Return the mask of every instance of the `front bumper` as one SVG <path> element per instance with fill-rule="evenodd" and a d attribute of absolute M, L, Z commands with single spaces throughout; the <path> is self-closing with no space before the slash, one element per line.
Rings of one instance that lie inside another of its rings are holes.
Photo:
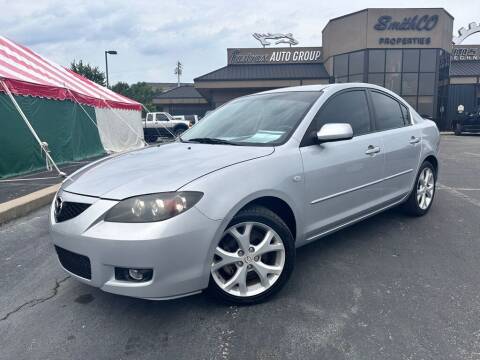
<path fill-rule="evenodd" d="M 161 222 L 149 223 L 113 223 L 103 221 L 104 213 L 119 202 L 110 200 L 100 199 L 74 194 L 62 191 L 63 201 L 89 202 L 91 206 L 74 218 L 59 223 L 55 222 L 53 204 L 50 211 L 50 231 L 52 240 L 55 245 L 74 253 L 88 257 L 91 265 L 91 279 L 87 279 L 70 272 L 74 277 L 87 284 L 98 287 L 107 292 L 134 297 L 154 299 L 173 298 L 197 292 L 208 286 L 209 272 L 215 241 L 220 225 L 220 221 L 211 220 L 194 207 L 175 217 Z M 146 282 L 135 282 L 116 280 L 115 275 L 115 267 L 130 268 L 153 268 L 153 278 Z"/>

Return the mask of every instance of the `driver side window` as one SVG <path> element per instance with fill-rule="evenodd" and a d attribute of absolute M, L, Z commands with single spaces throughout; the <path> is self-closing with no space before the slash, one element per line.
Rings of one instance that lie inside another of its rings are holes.
<path fill-rule="evenodd" d="M 365 90 L 361 89 L 359 90 L 350 90 L 333 96 L 320 108 L 308 130 L 306 136 L 302 142 L 301 146 L 307 146 L 316 144 L 316 134 L 322 126 L 328 123 L 348 123 L 352 126 L 354 136 L 359 136 L 371 132 L 371 124 L 369 110 Z"/>

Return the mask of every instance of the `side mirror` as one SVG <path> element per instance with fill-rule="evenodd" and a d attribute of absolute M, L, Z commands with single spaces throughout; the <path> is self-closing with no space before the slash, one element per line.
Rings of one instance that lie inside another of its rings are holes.
<path fill-rule="evenodd" d="M 353 130 L 350 124 L 346 123 L 328 123 L 323 125 L 317 133 L 317 138 L 320 144 L 321 143 L 352 139 L 353 135 Z"/>

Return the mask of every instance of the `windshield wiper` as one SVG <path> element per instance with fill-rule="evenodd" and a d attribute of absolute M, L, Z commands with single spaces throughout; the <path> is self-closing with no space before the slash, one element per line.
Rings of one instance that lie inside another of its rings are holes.
<path fill-rule="evenodd" d="M 214 138 L 204 137 L 202 138 L 196 138 L 188 139 L 187 142 L 195 142 L 209 144 L 219 144 L 236 145 L 238 146 L 239 144 L 226 140 L 222 139 Z"/>

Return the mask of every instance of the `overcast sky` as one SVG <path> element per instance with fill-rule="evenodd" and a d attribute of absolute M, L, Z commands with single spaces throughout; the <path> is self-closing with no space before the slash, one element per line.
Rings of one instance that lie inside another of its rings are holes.
<path fill-rule="evenodd" d="M 176 78 L 173 72 L 177 59 L 185 65 L 182 81 L 191 81 L 196 77 L 226 65 L 226 47 L 258 47 L 258 42 L 250 36 L 254 32 L 291 32 L 302 46 L 321 46 L 321 31 L 329 19 L 368 7 L 391 7 L 392 1 L 382 0 L 348 1 L 344 0 L 324 1 L 289 0 L 235 1 L 210 0 L 130 1 L 73 1 L 56 0 L 14 1 L 0 0 L 0 34 L 28 47 L 56 62 L 66 66 L 74 59 L 81 59 L 104 69 L 104 50 L 112 49 L 118 51 L 118 55 L 109 58 L 110 82 L 125 81 L 129 83 L 140 81 L 159 82 L 175 82 Z M 455 17 L 454 30 L 474 21 L 480 22 L 480 0 L 435 1 L 398 0 L 394 2 L 395 7 L 444 7 Z M 470 38 L 469 42 L 480 43 L 478 34 Z"/>

